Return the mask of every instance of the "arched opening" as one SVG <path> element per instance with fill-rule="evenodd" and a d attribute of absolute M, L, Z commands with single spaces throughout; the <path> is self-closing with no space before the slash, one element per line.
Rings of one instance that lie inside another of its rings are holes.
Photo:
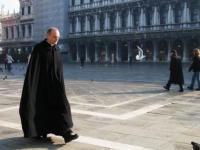
<path fill-rule="evenodd" d="M 166 41 L 164 40 L 163 40 L 159 42 L 158 47 L 158 57 L 159 61 L 166 61 L 167 60 L 167 56 L 168 52 L 167 54 L 168 50 L 168 45 Z"/>
<path fill-rule="evenodd" d="M 116 57 L 116 43 L 112 42 L 109 44 L 108 50 L 109 48 L 109 52 L 110 62 L 113 63 L 117 62 Z"/>
<path fill-rule="evenodd" d="M 120 46 L 121 52 L 121 61 L 124 62 L 128 61 L 128 43 L 126 42 L 122 42 Z"/>
<path fill-rule="evenodd" d="M 99 61 L 100 63 L 104 63 L 105 61 L 106 52 L 105 49 L 105 44 L 104 43 L 100 43 L 99 46 Z"/>
<path fill-rule="evenodd" d="M 90 43 L 89 46 L 89 55 L 88 53 L 90 61 L 92 63 L 96 62 L 95 61 L 95 44 L 94 43 Z"/>
<path fill-rule="evenodd" d="M 152 41 L 147 41 L 145 44 L 145 48 L 144 55 L 146 55 L 146 61 L 152 61 L 153 59 L 153 47 L 154 49 Z"/>

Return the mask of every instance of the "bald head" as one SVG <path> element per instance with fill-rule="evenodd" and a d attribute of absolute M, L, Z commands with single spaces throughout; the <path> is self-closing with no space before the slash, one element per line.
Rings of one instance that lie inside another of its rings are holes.
<path fill-rule="evenodd" d="M 47 42 L 53 45 L 56 45 L 58 42 L 60 38 L 60 33 L 58 28 L 53 27 L 48 29 L 46 34 Z"/>

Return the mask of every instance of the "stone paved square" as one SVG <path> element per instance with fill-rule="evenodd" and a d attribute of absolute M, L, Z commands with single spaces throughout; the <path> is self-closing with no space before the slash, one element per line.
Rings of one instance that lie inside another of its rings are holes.
<path fill-rule="evenodd" d="M 3 74 L 0 74 L 1 79 L 0 82 L 0 150 L 45 150 L 49 149 L 62 150 L 192 150 L 190 143 L 192 141 L 200 142 L 200 93 L 197 91 L 191 91 L 185 90 L 183 94 L 178 92 L 178 86 L 173 86 L 170 92 L 165 91 L 162 87 L 167 81 L 169 73 L 168 68 L 168 64 L 156 64 L 136 63 L 131 66 L 125 65 L 86 65 L 82 70 L 78 64 L 64 64 L 66 90 L 69 101 L 71 105 L 74 122 L 74 130 L 80 134 L 80 139 L 65 145 L 62 138 L 54 135 L 48 135 L 52 141 L 43 141 L 39 142 L 31 139 L 24 139 L 21 129 L 18 108 L 22 89 L 25 70 L 25 65 L 17 64 L 13 66 L 13 71 L 14 75 L 8 75 L 8 80 L 2 80 Z M 184 64 L 184 72 L 186 84 L 185 87 L 190 83 L 190 79 L 192 74 L 187 72 L 188 64 Z"/>

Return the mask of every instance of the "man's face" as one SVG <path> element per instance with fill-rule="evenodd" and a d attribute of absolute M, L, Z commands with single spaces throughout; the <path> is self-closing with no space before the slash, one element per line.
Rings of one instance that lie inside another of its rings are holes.
<path fill-rule="evenodd" d="M 52 30 L 51 33 L 47 34 L 47 41 L 51 44 L 57 44 L 60 38 L 60 34 L 58 30 Z"/>

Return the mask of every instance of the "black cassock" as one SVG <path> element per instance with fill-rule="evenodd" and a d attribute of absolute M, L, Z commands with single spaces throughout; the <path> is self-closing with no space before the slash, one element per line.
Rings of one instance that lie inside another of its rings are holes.
<path fill-rule="evenodd" d="M 70 106 L 66 96 L 63 75 L 63 69 L 62 62 L 58 46 L 52 46 L 44 40 L 44 41 L 36 45 L 31 55 L 31 58 L 27 70 L 24 83 L 20 105 L 19 113 L 21 118 L 22 128 L 24 133 L 24 137 L 33 137 L 51 133 L 58 135 L 62 135 L 66 133 L 66 131 L 70 129 L 73 125 Z"/>
<path fill-rule="evenodd" d="M 181 58 L 179 57 L 173 56 L 171 57 L 170 68 L 170 77 L 169 82 L 172 84 L 182 84 L 180 85 L 184 84 L 184 78 L 182 69 L 182 65 Z"/>

